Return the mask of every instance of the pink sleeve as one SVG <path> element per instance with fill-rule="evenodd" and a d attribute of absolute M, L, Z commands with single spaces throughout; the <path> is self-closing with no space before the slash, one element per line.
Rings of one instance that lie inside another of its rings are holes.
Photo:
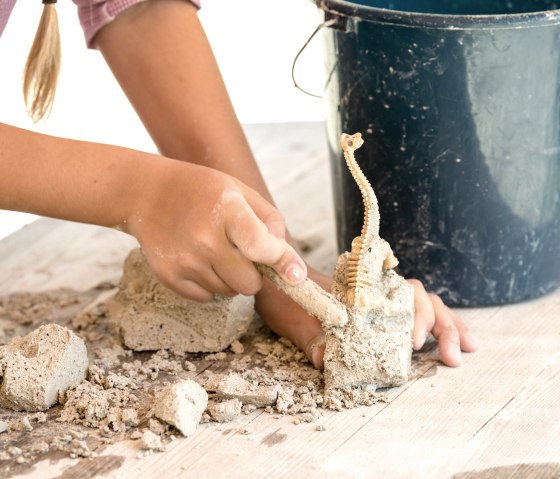
<path fill-rule="evenodd" d="M 88 48 L 94 48 L 92 43 L 93 39 L 100 28 L 114 20 L 117 16 L 133 5 L 146 0 L 72 0 L 78 6 L 78 14 Z M 198 8 L 200 8 L 200 0 L 188 0 Z"/>
<path fill-rule="evenodd" d="M 16 1 L 17 0 L 0 0 L 0 37 L 1 37 L 9 18 Z"/>

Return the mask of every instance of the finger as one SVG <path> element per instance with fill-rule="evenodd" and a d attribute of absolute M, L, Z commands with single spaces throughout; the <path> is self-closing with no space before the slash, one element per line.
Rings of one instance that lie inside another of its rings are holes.
<path fill-rule="evenodd" d="M 477 343 L 476 339 L 469 329 L 456 313 L 450 308 L 445 305 L 441 300 L 436 302 L 441 312 L 440 314 L 444 314 L 448 316 L 452 319 L 457 330 L 459 334 L 460 349 L 464 352 L 474 352 L 477 348 Z"/>
<path fill-rule="evenodd" d="M 475 337 L 461 319 L 456 315 L 454 311 L 450 309 L 450 314 L 453 316 L 455 324 L 458 330 L 460 338 L 460 347 L 462 351 L 467 352 L 474 352 L 477 348 L 477 342 Z"/>
<path fill-rule="evenodd" d="M 262 277 L 252 262 L 243 257 L 238 251 L 234 251 L 234 254 L 230 255 L 227 261 L 223 261 L 214 266 L 214 270 L 224 283 L 234 290 L 241 294 L 248 296 L 254 295 L 262 288 Z"/>
<path fill-rule="evenodd" d="M 413 348 L 417 350 L 421 349 L 428 337 L 434 325 L 435 321 L 434 309 L 430 298 L 423 285 L 420 281 L 413 279 L 407 281 L 414 287 L 415 317 L 413 335 Z"/>
<path fill-rule="evenodd" d="M 460 334 L 456 324 L 454 316 L 451 311 L 436 294 L 429 294 L 434 308 L 435 318 L 435 324 L 431 332 L 438 342 L 440 351 L 440 355 L 442 362 L 449 366 L 454 367 L 460 366 L 462 362 L 460 339 Z"/>
<path fill-rule="evenodd" d="M 256 215 L 246 201 L 239 201 L 228 211 L 226 225 L 226 235 L 247 259 L 273 267 L 284 280 L 291 284 L 298 284 L 306 278 L 306 266 L 304 262 L 290 245 L 284 240 L 277 237 L 270 233 L 266 225 Z"/>
<path fill-rule="evenodd" d="M 225 296 L 233 296 L 238 293 L 224 282 L 214 270 L 211 264 L 198 260 L 192 260 L 188 261 L 184 258 L 176 261 L 174 267 L 173 280 L 178 283 L 184 283 L 188 281 L 213 294 L 219 294 Z"/>
<path fill-rule="evenodd" d="M 244 189 L 244 193 L 246 200 L 256 215 L 266 226 L 270 234 L 280 239 L 286 239 L 286 226 L 284 218 L 277 208 L 267 201 L 259 194 L 254 190 L 243 185 Z"/>
<path fill-rule="evenodd" d="M 206 271 L 204 275 L 198 283 L 201 287 L 207 290 L 220 295 L 228 297 L 232 297 L 241 292 L 236 288 L 224 281 L 222 277 L 211 266 L 211 269 Z"/>
<path fill-rule="evenodd" d="M 195 282 L 190 280 L 181 280 L 174 283 L 172 289 L 177 293 L 185 298 L 200 302 L 207 302 L 213 299 L 214 295 L 211 291 L 205 289 Z"/>
<path fill-rule="evenodd" d="M 324 369 L 324 356 L 326 345 L 325 334 L 321 331 L 320 333 L 310 339 L 305 347 L 304 352 L 315 368 L 320 369 Z"/>

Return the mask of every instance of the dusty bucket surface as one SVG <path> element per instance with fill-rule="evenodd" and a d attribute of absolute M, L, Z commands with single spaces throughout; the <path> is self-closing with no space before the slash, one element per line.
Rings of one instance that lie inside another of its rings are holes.
<path fill-rule="evenodd" d="M 421 279 L 428 289 L 441 295 L 448 304 L 459 306 L 505 304 L 539 296 L 560 285 L 560 14 L 560 2 L 541 0 L 392 0 L 363 0 L 356 2 L 336 0 L 315 0 L 330 28 L 323 28 L 326 45 L 328 118 L 327 125 L 332 168 L 339 249 L 348 250 L 362 223 L 361 196 L 339 153 L 338 140 L 342 132 L 362 132 L 367 148 L 356 158 L 378 194 L 381 216 L 381 235 L 394 247 L 403 275 Z"/>

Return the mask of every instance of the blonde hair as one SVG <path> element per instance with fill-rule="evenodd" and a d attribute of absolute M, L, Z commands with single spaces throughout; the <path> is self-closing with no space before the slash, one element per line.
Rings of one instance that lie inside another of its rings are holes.
<path fill-rule="evenodd" d="M 28 56 L 24 71 L 23 90 L 24 98 L 27 110 L 33 121 L 37 122 L 50 114 L 54 99 L 60 65 L 61 52 L 57 13 L 55 7 L 56 0 L 43 0 L 44 7 L 35 37 Z"/>

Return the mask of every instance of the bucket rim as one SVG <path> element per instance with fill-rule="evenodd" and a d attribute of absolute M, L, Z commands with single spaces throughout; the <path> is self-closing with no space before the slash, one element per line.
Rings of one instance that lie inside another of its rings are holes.
<path fill-rule="evenodd" d="M 490 28 L 494 29 L 505 28 L 532 28 L 538 26 L 554 25 L 560 23 L 560 8 L 542 11 L 521 13 L 503 14 L 464 15 L 460 14 L 433 14 L 421 12 L 413 12 L 401 11 L 359 4 L 348 0 L 311 0 L 318 8 L 335 15 L 348 17 L 353 19 L 418 27 L 424 27 L 448 29 L 459 29 Z M 531 23 L 527 24 L 528 19 Z"/>

